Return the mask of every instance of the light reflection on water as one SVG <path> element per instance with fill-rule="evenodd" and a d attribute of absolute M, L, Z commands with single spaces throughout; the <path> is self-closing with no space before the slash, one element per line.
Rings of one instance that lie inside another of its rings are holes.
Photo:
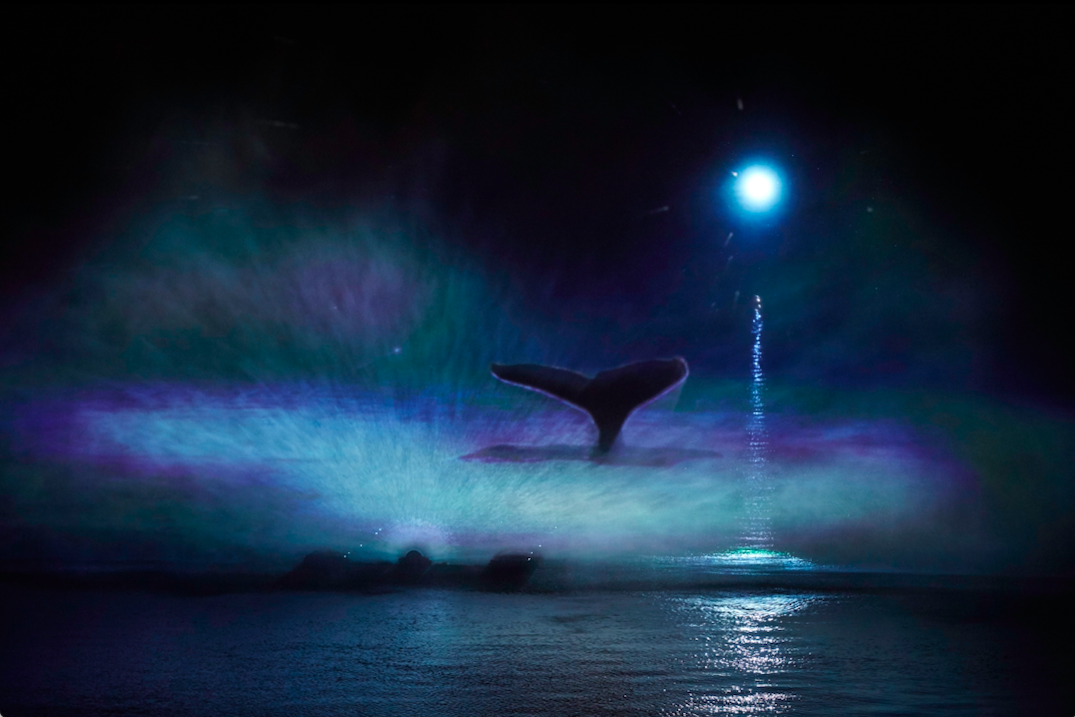
<path fill-rule="evenodd" d="M 685 702 L 669 714 L 769 714 L 788 711 L 799 696 L 790 689 L 789 673 L 799 668 L 804 649 L 786 629 L 782 622 L 820 598 L 814 595 L 792 594 L 728 594 L 685 597 L 673 602 L 673 609 L 696 635 L 700 648 L 692 657 L 696 668 L 709 677 L 706 684 L 689 687 Z M 714 554 L 671 559 L 669 563 L 732 573 L 763 573 L 775 570 L 811 570 L 815 565 L 790 554 L 773 550 L 770 497 L 771 485 L 767 464 L 769 443 L 763 401 L 764 377 L 761 366 L 763 321 L 757 296 L 752 329 L 754 340 L 752 355 L 751 413 L 747 429 L 750 447 L 745 517 L 740 547 Z M 720 686 L 715 690 L 711 677 L 717 677 Z"/>
<path fill-rule="evenodd" d="M 680 715 L 728 714 L 764 714 L 781 713 L 790 709 L 799 697 L 791 688 L 790 673 L 802 668 L 806 649 L 784 625 L 785 619 L 802 611 L 823 598 L 810 594 L 781 594 L 759 595 L 725 594 L 686 597 L 673 600 L 671 609 L 696 636 L 699 648 L 692 656 L 694 667 L 705 675 L 706 684 L 689 687 L 684 703 L 667 714 Z M 714 689 L 713 676 L 721 687 Z"/>

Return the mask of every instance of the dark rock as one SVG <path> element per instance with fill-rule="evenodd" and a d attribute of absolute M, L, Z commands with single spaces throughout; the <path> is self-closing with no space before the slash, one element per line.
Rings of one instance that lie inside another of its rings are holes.
<path fill-rule="evenodd" d="M 396 567 L 396 577 L 400 582 L 411 583 L 419 582 L 432 565 L 432 561 L 416 550 L 411 550 L 404 556 L 398 559 Z"/>
<path fill-rule="evenodd" d="M 384 561 L 371 563 L 352 561 L 344 554 L 333 551 L 317 551 L 305 556 L 301 563 L 277 581 L 277 588 L 297 590 L 383 590 L 402 585 L 463 589 L 483 589 L 501 591 L 513 591 L 523 587 L 540 564 L 542 557 L 532 554 L 502 553 L 493 558 L 484 568 L 478 565 L 453 565 L 433 562 L 416 550 L 412 550 L 392 564 Z"/>
<path fill-rule="evenodd" d="M 359 587 L 365 584 L 383 581 L 391 566 L 387 563 L 355 563 L 342 554 L 334 551 L 317 551 L 307 555 L 300 564 L 279 580 L 279 586 L 292 589 L 318 590 L 323 589 L 345 589 Z"/>
<path fill-rule="evenodd" d="M 499 591 L 513 591 L 522 588 L 539 566 L 541 562 L 541 556 L 532 554 L 501 553 L 494 557 L 488 564 L 482 576 L 484 585 L 487 589 Z"/>

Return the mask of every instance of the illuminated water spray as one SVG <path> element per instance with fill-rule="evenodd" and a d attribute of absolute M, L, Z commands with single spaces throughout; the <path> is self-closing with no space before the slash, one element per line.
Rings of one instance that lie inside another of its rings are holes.
<path fill-rule="evenodd" d="M 763 394 L 765 380 L 761 364 L 762 356 L 762 340 L 763 321 L 760 297 L 754 296 L 754 315 L 752 325 L 753 344 L 752 352 L 751 411 L 747 428 L 749 446 L 749 456 L 745 513 L 745 526 L 741 541 L 743 548 L 761 551 L 772 550 L 773 543 L 770 521 L 770 495 L 771 487 L 768 477 L 767 464 L 769 441 L 765 418 Z"/>
<path fill-rule="evenodd" d="M 687 565 L 716 569 L 722 572 L 754 572 L 760 570 L 808 570 L 816 567 L 811 562 L 774 549 L 774 541 L 771 525 L 771 505 L 772 483 L 768 465 L 769 451 L 769 438 L 764 408 L 764 374 L 762 368 L 762 338 L 763 322 L 760 297 L 755 296 L 753 302 L 754 312 L 752 324 L 753 345 L 752 352 L 751 408 L 747 423 L 748 450 L 745 474 L 743 520 L 741 533 L 733 548 L 719 553 L 667 559 L 661 562 L 670 565 Z"/>
<path fill-rule="evenodd" d="M 772 483 L 768 465 L 769 439 L 764 408 L 764 390 L 765 380 L 762 368 L 762 342 L 763 320 L 760 297 L 755 295 L 753 303 L 754 313 L 752 324 L 753 345 L 752 350 L 751 410 L 747 425 L 747 433 L 749 449 L 746 480 L 743 530 L 737 547 L 713 557 L 711 563 L 735 570 L 777 569 L 794 570 L 807 570 L 815 567 L 812 563 L 784 552 L 775 551 L 771 523 L 771 503 Z"/>

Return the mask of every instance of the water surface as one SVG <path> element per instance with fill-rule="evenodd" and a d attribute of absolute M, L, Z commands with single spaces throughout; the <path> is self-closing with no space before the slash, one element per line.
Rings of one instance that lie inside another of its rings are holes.
<path fill-rule="evenodd" d="M 1071 663 L 1058 657 L 1055 627 L 1072 622 L 1055 599 L 1034 602 L 1035 615 L 1023 615 L 1029 603 L 1016 595 L 960 591 L 873 592 L 759 588 L 676 591 L 598 591 L 503 594 L 418 590 L 374 595 L 258 593 L 192 597 L 116 592 L 7 588 L 3 593 L 0 651 L 0 713 L 6 716 L 53 714 L 254 715 L 707 715 L 711 714 L 898 715 L 1066 714 L 1072 710 Z"/>

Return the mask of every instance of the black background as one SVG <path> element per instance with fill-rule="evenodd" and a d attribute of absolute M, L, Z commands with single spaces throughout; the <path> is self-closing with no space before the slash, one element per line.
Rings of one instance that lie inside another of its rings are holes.
<path fill-rule="evenodd" d="M 33 292 L 61 283 L 69 269 L 95 254 L 137 205 L 193 193 L 264 191 L 273 199 L 334 207 L 381 192 L 402 208 L 422 212 L 449 240 L 519 278 L 520 291 L 531 297 L 595 303 L 644 295 L 675 307 L 676 297 L 659 295 L 673 270 L 654 265 L 654 246 L 671 246 L 666 264 L 686 267 L 683 282 L 703 282 L 689 267 L 728 227 L 707 218 L 702 197 L 727 163 L 759 150 L 778 157 L 799 152 L 802 167 L 817 165 L 818 175 L 795 175 L 798 197 L 786 224 L 823 238 L 835 202 L 866 203 L 877 193 L 907 201 L 934 231 L 927 253 L 952 277 L 969 261 L 997 297 L 988 339 L 988 366 L 976 387 L 1037 395 L 1062 403 L 1075 396 L 1067 352 L 1069 323 L 1067 224 L 1071 158 L 1066 11 L 1059 7 L 529 7 L 169 8 L 20 8 L 7 17 L 11 36 L 4 46 L 7 190 L 2 223 L 2 299 L 9 318 Z M 214 117 L 247 122 L 272 139 L 269 159 L 238 147 L 239 169 L 214 177 L 214 187 L 192 185 L 177 168 L 176 142 L 201 141 Z M 754 261 L 793 261 L 807 249 L 778 227 Z M 754 293 L 749 270 L 723 289 Z M 629 153 L 632 167 L 616 164 Z"/>

